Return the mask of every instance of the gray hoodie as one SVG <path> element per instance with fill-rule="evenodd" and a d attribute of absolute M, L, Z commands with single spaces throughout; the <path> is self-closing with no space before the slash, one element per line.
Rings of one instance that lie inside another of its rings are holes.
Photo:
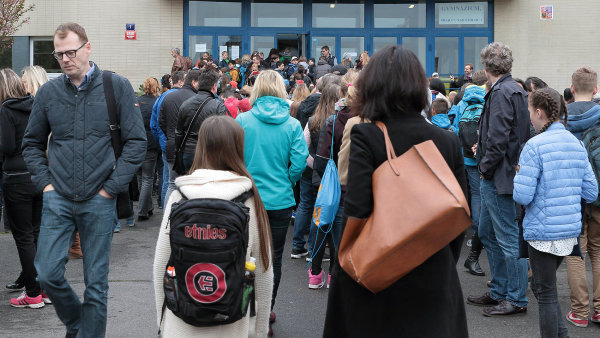
<path fill-rule="evenodd" d="M 326 60 L 319 60 L 317 65 L 315 69 L 315 79 L 318 79 L 323 76 L 329 73 L 332 67 L 328 64 Z"/>

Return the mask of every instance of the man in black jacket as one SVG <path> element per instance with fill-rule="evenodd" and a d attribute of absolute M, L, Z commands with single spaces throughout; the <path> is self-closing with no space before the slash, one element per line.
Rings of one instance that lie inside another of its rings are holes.
<path fill-rule="evenodd" d="M 35 264 L 40 284 L 51 300 L 60 319 L 67 328 L 67 337 L 103 337 L 106 331 L 109 261 L 116 209 L 115 196 L 128 190 L 128 185 L 144 159 L 146 150 L 146 134 L 133 89 L 128 80 L 116 74 L 112 75 L 119 125 L 111 126 L 104 92 L 102 72 L 89 58 L 92 49 L 84 28 L 75 23 L 60 24 L 54 34 L 54 55 L 64 73 L 60 77 L 45 84 L 38 90 L 22 144 L 24 158 L 37 189 L 43 192 L 43 211 Z M 75 230 L 79 230 L 83 259 L 85 288 L 83 304 L 64 277 L 68 251 L 74 239 Z M 111 142 L 111 127 L 120 129 L 122 144 L 122 154 L 116 159 Z"/>
<path fill-rule="evenodd" d="M 451 74 L 450 78 L 452 82 L 451 81 L 450 87 L 453 88 L 460 88 L 466 83 L 472 83 L 473 70 L 474 68 L 473 64 L 467 63 L 465 66 L 464 71 L 464 75 L 457 78 L 454 78 Z"/>
<path fill-rule="evenodd" d="M 514 178 L 521 148 L 530 137 L 530 121 L 527 102 L 527 94 L 512 78 L 510 74 L 512 66 L 512 52 L 508 46 L 495 42 L 482 49 L 481 57 L 488 79 L 493 85 L 485 98 L 485 104 L 481 116 L 479 128 L 479 140 L 476 154 L 482 179 L 480 185 L 482 202 L 479 223 L 479 236 L 486 249 L 491 271 L 491 289 L 482 296 L 468 296 L 467 303 L 487 307 L 483 309 L 484 316 L 499 316 L 526 312 L 528 302 L 526 294 L 528 283 L 526 259 L 519 258 L 519 231 L 516 219 L 516 210 L 512 195 Z"/>
<path fill-rule="evenodd" d="M 213 115 L 225 115 L 227 110 L 223 102 L 215 97 L 219 76 L 217 72 L 211 69 L 201 70 L 197 85 L 198 93 L 194 96 L 184 102 L 181 106 L 179 111 L 175 133 L 177 140 L 182 140 L 187 132 L 188 136 L 183 148 L 184 167 L 186 172 L 190 169 L 194 158 L 198 136 L 198 132 L 204 120 Z M 197 110 L 204 104 L 200 111 Z M 178 143 L 177 147 L 181 146 Z M 198 112 L 195 118 L 196 112 Z"/>
<path fill-rule="evenodd" d="M 168 202 L 171 192 L 176 189 L 174 182 L 177 175 L 173 169 L 175 157 L 176 145 L 175 132 L 180 106 L 188 99 L 194 96 L 197 92 L 200 70 L 190 70 L 185 79 L 184 84 L 181 89 L 171 93 L 167 96 L 163 100 L 159 114 L 159 127 L 167 137 L 166 150 L 167 161 L 169 172 L 169 185 L 165 197 L 165 201 Z"/>

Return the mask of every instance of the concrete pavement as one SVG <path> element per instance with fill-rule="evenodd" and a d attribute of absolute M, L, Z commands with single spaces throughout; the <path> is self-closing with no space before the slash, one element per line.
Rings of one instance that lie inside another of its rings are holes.
<path fill-rule="evenodd" d="M 152 274 L 152 265 L 159 224 L 162 216 L 159 208 L 150 220 L 136 223 L 135 227 L 122 226 L 121 233 L 115 234 L 112 245 L 108 315 L 107 337 L 155 337 L 157 333 Z M 307 288 L 308 279 L 305 260 L 294 260 L 290 259 L 292 227 L 289 228 L 283 264 L 283 276 L 276 305 L 277 321 L 273 327 L 276 337 L 320 337 L 324 320 L 327 298 L 327 289 L 311 290 Z M 0 278 L 0 337 L 64 337 L 65 331 L 51 304 L 39 309 L 17 309 L 9 306 L 9 299 L 20 294 L 15 292 L 9 292 L 3 286 L 15 280 L 20 270 L 15 244 L 10 234 L 0 234 L 0 265 L 3 269 Z M 529 290 L 530 303 L 527 315 L 507 318 L 489 318 L 481 316 L 481 308 L 466 305 L 470 337 L 539 337 L 537 303 Z M 464 295 L 484 293 L 487 288 L 485 284 L 489 277 L 489 269 L 484 253 L 481 259 L 482 267 L 488 273 L 486 277 L 472 276 L 464 271 L 462 264 L 468 250 L 465 245 L 458 268 Z M 68 262 L 66 277 L 81 298 L 84 290 L 81 259 Z M 569 291 L 567 283 L 566 267 L 563 263 L 558 272 L 559 299 L 564 313 L 569 309 Z M 567 322 L 571 337 L 600 337 L 600 325 L 592 324 L 587 328 L 577 328 Z M 588 279 L 592 279 L 588 263 Z M 329 268 L 326 262 L 323 269 Z"/>

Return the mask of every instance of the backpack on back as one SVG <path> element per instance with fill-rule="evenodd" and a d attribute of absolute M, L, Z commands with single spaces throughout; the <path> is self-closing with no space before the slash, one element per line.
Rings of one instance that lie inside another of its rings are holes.
<path fill-rule="evenodd" d="M 582 140 L 583 144 L 587 151 L 589 160 L 592 166 L 595 175 L 597 180 L 600 178 L 600 128 L 600 124 L 598 124 L 585 131 L 582 135 Z M 600 199 L 596 199 L 592 204 L 597 207 L 600 207 Z"/>
<path fill-rule="evenodd" d="M 479 103 L 474 103 L 468 105 L 465 109 L 459 121 L 459 129 L 458 133 L 463 150 L 464 157 L 474 159 L 475 155 L 472 150 L 472 148 L 478 141 L 478 133 L 480 117 L 483 110 L 483 104 Z"/>
<path fill-rule="evenodd" d="M 173 204 L 169 218 L 171 255 L 167 265 L 164 280 L 165 303 L 162 312 L 167 307 L 178 317 L 190 325 L 203 327 L 227 324 L 237 321 L 245 316 L 249 304 L 254 305 L 254 295 L 244 295 L 244 291 L 248 289 L 244 276 L 249 233 L 249 208 L 242 203 L 253 194 L 251 190 L 230 201 L 221 199 L 209 198 L 188 199 L 179 191 L 183 199 Z"/>

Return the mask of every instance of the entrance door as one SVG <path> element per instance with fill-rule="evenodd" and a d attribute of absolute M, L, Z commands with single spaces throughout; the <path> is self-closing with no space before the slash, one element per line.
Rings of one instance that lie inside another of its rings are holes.
<path fill-rule="evenodd" d="M 299 56 L 303 55 L 304 38 L 304 34 L 277 34 L 277 48 L 283 57 L 285 50 L 289 51 L 290 55 L 288 56 Z"/>

